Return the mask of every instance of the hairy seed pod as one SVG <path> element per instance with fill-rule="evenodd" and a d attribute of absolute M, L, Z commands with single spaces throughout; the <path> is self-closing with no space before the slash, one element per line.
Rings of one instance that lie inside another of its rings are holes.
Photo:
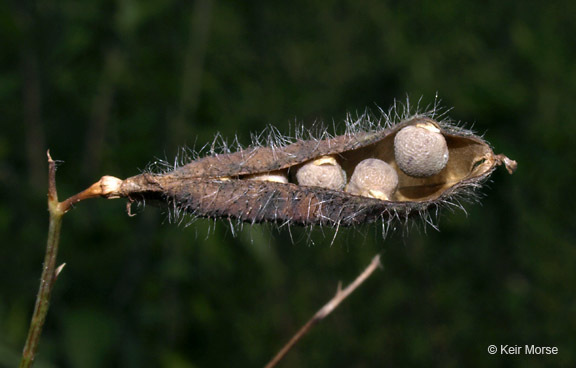
<path fill-rule="evenodd" d="M 297 170 L 296 175 L 297 184 L 305 186 L 315 186 L 335 190 L 341 190 L 345 187 L 347 178 L 345 172 L 338 163 L 334 157 L 330 156 L 324 156 L 310 162 L 306 163 Z"/>
<path fill-rule="evenodd" d="M 398 176 L 395 170 L 387 163 L 378 159 L 370 158 L 362 161 L 356 166 L 352 175 L 349 183 L 346 188 L 346 192 L 353 194 L 387 201 L 393 198 L 398 186 Z"/>
<path fill-rule="evenodd" d="M 449 157 L 449 152 L 446 141 L 437 125 L 431 122 L 424 122 L 413 125 L 410 125 L 403 128 L 397 133 L 394 139 L 394 145 L 395 159 L 399 168 L 408 175 L 415 177 L 427 177 L 438 174 L 447 164 Z"/>
<path fill-rule="evenodd" d="M 414 215 L 426 215 L 428 209 L 450 204 L 459 205 L 462 199 L 473 198 L 473 192 L 480 187 L 497 166 L 503 164 L 511 174 L 516 169 L 516 162 L 503 155 L 494 154 L 488 143 L 471 132 L 444 122 L 436 122 L 430 116 L 418 115 L 395 124 L 391 123 L 386 115 L 384 122 L 375 120 L 368 114 L 355 121 L 348 121 L 347 133 L 339 136 L 307 140 L 296 138 L 290 142 L 284 137 L 270 139 L 271 144 L 262 146 L 256 145 L 230 153 L 211 154 L 169 171 L 160 173 L 144 173 L 124 180 L 109 197 L 125 197 L 133 201 L 159 201 L 167 203 L 179 213 L 186 212 L 199 217 L 234 219 L 253 223 L 272 222 L 284 224 L 348 226 L 380 220 L 404 219 Z M 336 157 L 347 176 L 351 176 L 362 161 L 371 157 L 387 162 L 397 173 L 399 182 L 391 201 L 355 195 L 345 191 L 329 189 L 316 186 L 299 185 L 297 180 L 288 183 L 245 179 L 249 176 L 279 171 L 293 172 L 307 163 L 327 157 Z M 432 176 L 418 177 L 408 175 L 397 167 L 394 139 L 404 127 L 435 126 L 444 138 L 450 159 L 441 171 Z"/>

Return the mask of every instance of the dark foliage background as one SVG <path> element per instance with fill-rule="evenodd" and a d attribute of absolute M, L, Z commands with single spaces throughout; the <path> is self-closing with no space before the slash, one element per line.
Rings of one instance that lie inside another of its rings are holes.
<path fill-rule="evenodd" d="M 399 231 L 383 240 L 376 225 L 342 232 L 331 247 L 332 231 L 313 231 L 310 240 L 302 229 L 278 230 L 271 226 L 247 226 L 234 238 L 225 222 L 200 220 L 187 227 L 169 223 L 161 210 L 149 206 L 132 219 L 125 214 L 123 201 L 94 200 L 82 203 L 65 217 L 59 260 L 68 263 L 58 280 L 36 367 L 153 367 L 262 366 L 334 292 L 338 281 L 350 282 L 378 251 L 383 254 L 384 267 L 290 353 L 283 367 L 465 366 L 526 367 L 576 366 L 576 225 L 574 190 L 576 162 L 574 104 L 576 97 L 576 8 L 571 0 L 537 4 L 523 1 L 364 1 L 298 0 L 281 3 L 268 1 L 92 0 L 9 1 L 0 5 L 0 234 L 0 366 L 16 366 L 25 338 L 40 273 L 47 227 L 46 196 L 46 148 L 62 163 L 57 178 L 61 198 L 73 194 L 105 174 L 126 177 L 137 173 L 157 157 L 173 160 L 180 146 L 201 147 L 219 133 L 249 144 L 249 134 L 272 124 L 285 133 L 294 122 L 342 121 L 346 113 L 393 105 L 395 99 L 432 104 L 437 91 L 452 118 L 473 124 L 495 148 L 520 162 L 513 177 L 498 169 L 481 205 L 466 205 L 467 213 L 444 211 L 439 222 L 440 229 Z M 546 357 L 488 355 L 489 344 L 557 346 L 560 354 Z"/>

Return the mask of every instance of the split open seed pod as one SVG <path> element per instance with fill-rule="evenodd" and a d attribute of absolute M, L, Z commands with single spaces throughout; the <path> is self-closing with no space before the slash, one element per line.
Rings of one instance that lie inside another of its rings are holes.
<path fill-rule="evenodd" d="M 209 155 L 165 173 L 145 173 L 126 179 L 110 197 L 125 197 L 133 201 L 158 200 L 167 203 L 172 207 L 199 217 L 236 219 L 253 223 L 270 222 L 309 225 L 349 226 L 378 220 L 403 219 L 416 214 L 421 214 L 430 208 L 468 198 L 477 190 L 498 165 L 504 164 L 510 174 L 516 169 L 516 162 L 503 155 L 495 154 L 488 143 L 470 131 L 442 122 L 438 122 L 427 116 L 416 116 L 396 124 L 374 124 L 366 129 L 321 140 L 312 139 L 308 140 L 296 139 L 292 143 L 280 146 L 258 146 L 246 148 L 233 153 Z M 323 157 L 335 157 L 349 179 L 352 175 L 357 165 L 365 159 L 374 158 L 384 161 L 397 171 L 398 179 L 397 189 L 388 201 L 315 186 L 299 185 L 296 180 L 286 183 L 267 181 L 246 180 L 255 176 L 273 172 L 288 178 L 294 178 L 294 172 L 306 162 L 311 162 Z M 437 128 L 447 142 L 449 158 L 443 169 L 435 175 L 420 178 L 407 175 L 396 164 L 394 150 L 394 138 L 401 129 L 413 125 L 431 125 Z"/>

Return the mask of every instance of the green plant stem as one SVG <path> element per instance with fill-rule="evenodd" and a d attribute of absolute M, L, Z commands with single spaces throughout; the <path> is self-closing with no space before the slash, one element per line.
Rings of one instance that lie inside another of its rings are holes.
<path fill-rule="evenodd" d="M 48 153 L 49 173 L 48 206 L 50 215 L 49 226 L 45 257 L 43 267 L 39 288 L 27 338 L 19 368 L 31 367 L 34 361 L 43 327 L 48 310 L 52 291 L 57 276 L 56 269 L 56 262 L 62 221 L 62 217 L 66 211 L 62 207 L 58 201 L 55 182 L 55 164 Z"/>

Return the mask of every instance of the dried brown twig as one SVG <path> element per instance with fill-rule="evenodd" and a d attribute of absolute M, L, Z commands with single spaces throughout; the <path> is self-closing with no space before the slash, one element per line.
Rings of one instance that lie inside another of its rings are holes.
<path fill-rule="evenodd" d="M 300 339 L 315 325 L 321 321 L 340 305 L 340 303 L 345 299 L 357 288 L 380 266 L 381 268 L 380 255 L 376 255 L 371 262 L 363 272 L 349 285 L 345 289 L 341 289 L 341 284 L 338 285 L 338 288 L 335 296 L 326 304 L 305 324 L 275 356 L 264 368 L 271 368 L 276 366 Z"/>

